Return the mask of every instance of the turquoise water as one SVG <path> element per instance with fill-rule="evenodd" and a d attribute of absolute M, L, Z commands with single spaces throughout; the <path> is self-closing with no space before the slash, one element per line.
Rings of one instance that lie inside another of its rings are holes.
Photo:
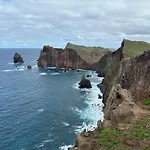
<path fill-rule="evenodd" d="M 55 73 L 54 71 L 46 70 L 42 70 L 38 69 L 36 65 L 40 50 L 41 49 L 0 49 L 0 143 L 0 150 L 32 150 L 36 149 L 45 150 L 54 150 L 65 149 L 68 147 L 65 145 L 71 145 L 75 143 L 75 139 L 76 133 L 81 131 L 85 128 L 89 129 L 93 129 L 96 125 L 97 120 L 103 118 L 102 109 L 102 105 L 101 100 L 98 100 L 97 94 L 100 92 L 96 85 L 97 83 L 101 82 L 101 79 L 97 77 L 96 73 L 89 72 L 85 71 L 80 71 L 78 74 L 76 71 L 72 71 L 64 73 Z M 89 90 L 84 89 L 79 91 L 77 83 L 80 81 L 82 74 L 90 74 L 93 76 L 89 79 L 92 81 L 93 88 Z M 16 51 L 20 53 L 26 62 L 22 66 L 18 66 L 19 70 L 18 71 L 12 62 L 13 55 Z M 28 65 L 32 65 L 32 70 L 27 70 L 25 67 Z"/>

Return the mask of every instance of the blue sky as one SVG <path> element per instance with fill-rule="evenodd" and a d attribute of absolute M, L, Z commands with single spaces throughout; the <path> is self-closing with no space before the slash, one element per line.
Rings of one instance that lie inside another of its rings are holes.
<path fill-rule="evenodd" d="M 143 40 L 149 42 L 150 40 L 150 1 L 148 0 L 92 0 L 0 0 L 0 47 L 4 48 L 15 47 L 19 47 L 40 48 L 44 46 L 42 45 L 48 44 L 55 47 L 65 47 L 66 43 L 69 42 L 76 44 L 85 45 L 102 46 L 106 47 L 115 48 L 119 47 L 121 42 L 123 38 L 134 40 Z"/>

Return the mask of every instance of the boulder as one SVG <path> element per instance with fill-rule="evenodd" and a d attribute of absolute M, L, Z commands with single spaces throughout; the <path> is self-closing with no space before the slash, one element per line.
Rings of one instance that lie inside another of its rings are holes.
<path fill-rule="evenodd" d="M 101 99 L 102 97 L 99 93 L 98 95 L 98 99 Z"/>
<path fill-rule="evenodd" d="M 79 83 L 79 88 L 92 88 L 92 86 L 90 80 L 86 79 L 85 75 L 83 75 L 81 81 Z"/>
<path fill-rule="evenodd" d="M 87 75 L 86 77 L 91 77 L 91 75 Z"/>
<path fill-rule="evenodd" d="M 16 53 L 15 52 L 13 59 L 15 64 L 16 63 L 24 63 L 24 61 L 20 54 Z"/>

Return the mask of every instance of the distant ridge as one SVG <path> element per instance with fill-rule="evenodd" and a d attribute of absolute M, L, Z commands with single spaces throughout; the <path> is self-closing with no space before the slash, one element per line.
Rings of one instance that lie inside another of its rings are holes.
<path fill-rule="evenodd" d="M 67 43 L 66 47 L 64 48 L 67 49 L 71 49 L 75 50 L 78 54 L 83 59 L 88 63 L 92 64 L 98 62 L 102 56 L 106 54 L 110 51 L 112 51 L 112 49 L 105 48 L 101 47 L 97 47 L 93 46 L 95 47 L 89 46 L 88 47 L 86 46 L 76 45 L 71 43 Z"/>

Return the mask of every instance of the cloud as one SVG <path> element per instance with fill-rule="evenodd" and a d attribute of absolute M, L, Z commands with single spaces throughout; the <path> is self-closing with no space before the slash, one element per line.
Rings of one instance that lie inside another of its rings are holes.
<path fill-rule="evenodd" d="M 150 20 L 150 13 L 149 9 L 150 1 L 148 0 L 136 1 L 138 0 L 104 0 L 106 1 L 100 0 L 70 0 L 64 0 L 60 1 L 56 0 L 26 0 L 22 1 L 18 0 L 0 0 L 0 47 L 42 47 L 46 42 L 53 46 L 60 47 L 64 47 L 67 42 L 72 42 L 76 44 L 89 45 L 96 45 L 116 48 L 119 46 L 122 39 L 125 38 L 136 40 L 141 40 L 150 41 L 150 26 L 149 28 Z"/>

